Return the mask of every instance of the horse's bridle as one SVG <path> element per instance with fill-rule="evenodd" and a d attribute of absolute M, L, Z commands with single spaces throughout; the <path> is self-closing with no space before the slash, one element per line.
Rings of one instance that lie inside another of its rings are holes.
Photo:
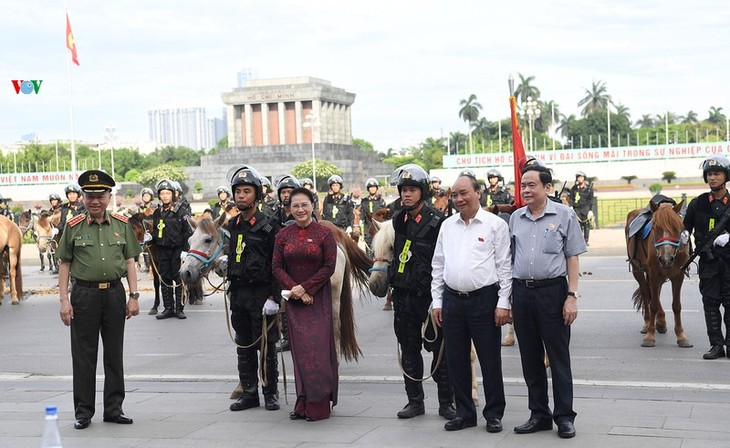
<path fill-rule="evenodd" d="M 219 231 L 219 237 L 214 250 L 209 254 L 193 249 L 188 250 L 186 257 L 191 257 L 196 259 L 202 263 L 201 271 L 207 269 L 218 257 L 224 249 L 230 237 L 229 232 L 225 229 L 221 228 Z"/>
<path fill-rule="evenodd" d="M 371 272 L 383 271 L 387 271 L 389 266 L 392 260 L 378 257 L 373 259 L 373 263 L 384 263 L 384 265 L 371 267 L 368 271 Z"/>

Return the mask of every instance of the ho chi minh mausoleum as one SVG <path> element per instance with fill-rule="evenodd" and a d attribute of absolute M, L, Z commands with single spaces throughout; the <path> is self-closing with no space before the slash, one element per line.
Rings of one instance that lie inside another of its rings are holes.
<path fill-rule="evenodd" d="M 229 183 L 224 177 L 230 166 L 243 163 L 252 165 L 269 178 L 288 172 L 297 164 L 311 160 L 313 141 L 316 158 L 332 163 L 344 171 L 345 190 L 349 191 L 356 186 L 363 188 L 365 180 L 370 177 L 388 175 L 393 169 L 392 165 L 380 162 L 376 154 L 365 152 L 352 144 L 351 109 L 356 95 L 334 86 L 328 81 L 309 77 L 250 80 L 245 87 L 223 93 L 222 98 L 227 107 L 228 133 L 229 147 L 221 149 L 218 154 L 201 157 L 201 166 L 186 168 L 189 174 L 188 185 L 200 180 L 207 197 L 215 196 L 216 186 Z M 319 124 L 312 127 L 305 126 L 309 114 L 318 117 Z M 320 191 L 326 190 L 326 182 L 320 178 L 317 186 Z"/>

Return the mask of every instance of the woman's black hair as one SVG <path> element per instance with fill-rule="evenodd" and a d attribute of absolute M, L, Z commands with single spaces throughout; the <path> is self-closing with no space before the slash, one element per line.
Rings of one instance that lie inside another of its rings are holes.
<path fill-rule="evenodd" d="M 295 188 L 291 191 L 289 196 L 290 200 L 296 195 L 301 194 L 305 195 L 310 201 L 312 203 L 314 203 L 314 193 L 313 193 L 308 189 L 304 187 L 298 187 L 296 188 Z"/>

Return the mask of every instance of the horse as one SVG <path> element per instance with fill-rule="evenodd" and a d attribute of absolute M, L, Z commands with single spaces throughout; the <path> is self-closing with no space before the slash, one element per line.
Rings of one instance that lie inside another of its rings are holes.
<path fill-rule="evenodd" d="M 432 202 L 432 206 L 436 209 L 442 213 L 447 216 L 451 215 L 452 204 L 450 199 L 451 197 L 451 188 L 445 191 L 440 189 L 441 192 L 434 195 Z"/>
<path fill-rule="evenodd" d="M 153 276 L 154 300 L 153 306 L 148 314 L 153 315 L 157 314 L 157 311 L 160 304 L 161 294 L 161 288 L 160 277 L 156 268 L 157 256 L 155 246 L 144 241 L 145 233 L 151 233 L 153 224 L 151 216 L 141 212 L 129 216 L 129 222 L 137 239 L 143 251 L 148 254 L 152 266 L 150 270 Z"/>
<path fill-rule="evenodd" d="M 20 228 L 13 222 L 4 216 L 0 216 L 0 252 L 3 252 L 3 259 L 7 253 L 8 260 L 7 267 L 3 261 L 3 271 L 7 272 L 10 286 L 12 305 L 19 304 L 19 298 L 23 296 L 23 291 L 21 265 L 21 258 L 22 238 Z M 5 272 L 0 275 L 0 305 L 5 292 Z"/>
<path fill-rule="evenodd" d="M 334 273 L 331 278 L 333 305 L 333 333 L 339 355 L 347 361 L 357 360 L 362 353 L 356 338 L 353 304 L 353 285 L 363 290 L 368 280 L 368 272 L 372 265 L 371 260 L 343 230 L 326 221 L 318 222 L 331 231 L 337 243 L 337 260 Z M 188 241 L 191 248 L 181 264 L 180 275 L 184 284 L 190 284 L 199 281 L 217 266 L 217 260 L 228 251 L 227 232 L 223 228 L 226 216 L 221 216 L 215 222 L 209 218 L 204 218 L 197 222 L 189 220 L 194 232 Z"/>
<path fill-rule="evenodd" d="M 693 346 L 684 333 L 681 318 L 681 288 L 685 277 L 681 267 L 689 258 L 689 248 L 687 243 L 682 241 L 681 236 L 684 226 L 679 213 L 683 205 L 683 201 L 676 205 L 665 203 L 657 205 L 650 201 L 650 208 L 653 214 L 648 233 L 642 240 L 640 234 L 629 237 L 629 224 L 643 209 L 632 210 L 627 216 L 625 231 L 628 257 L 632 274 L 639 284 L 633 295 L 633 301 L 637 311 L 643 311 L 644 323 L 641 332 L 645 334 L 641 347 L 655 347 L 655 330 L 664 335 L 667 330 L 665 314 L 660 301 L 660 294 L 663 283 L 669 280 L 672 284 L 672 306 L 675 322 L 675 332 L 678 347 L 688 348 Z"/>
<path fill-rule="evenodd" d="M 44 256 L 48 259 L 49 271 L 52 274 L 58 274 L 58 261 L 55 254 L 58 246 L 54 238 L 58 232 L 51 222 L 49 212 L 44 210 L 38 215 L 32 213 L 30 209 L 21 213 L 19 223 L 19 227 L 24 235 L 28 231 L 32 230 L 34 239 L 39 252 L 41 267 L 41 273 L 45 270 Z"/>
<path fill-rule="evenodd" d="M 373 266 L 370 270 L 369 286 L 372 293 L 378 297 L 384 297 L 390 294 L 390 290 L 387 277 L 388 267 L 393 260 L 395 237 L 395 231 L 391 220 L 380 222 L 373 219 L 373 225 L 376 227 L 377 231 L 372 240 L 374 255 L 373 262 Z M 476 352 L 472 343 L 471 351 L 472 387 L 472 398 L 475 404 L 479 404 L 478 386 L 476 378 Z"/>

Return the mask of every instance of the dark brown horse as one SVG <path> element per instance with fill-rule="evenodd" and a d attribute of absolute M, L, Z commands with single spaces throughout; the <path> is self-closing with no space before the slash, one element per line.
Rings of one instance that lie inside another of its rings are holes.
<path fill-rule="evenodd" d="M 662 334 L 667 332 L 666 316 L 660 301 L 661 287 L 667 280 L 672 282 L 672 306 L 675 322 L 675 333 L 679 347 L 693 347 L 683 331 L 681 319 L 681 289 L 685 273 L 680 268 L 689 258 L 688 244 L 681 241 L 681 233 L 684 229 L 682 220 L 678 213 L 682 206 L 682 202 L 676 205 L 665 203 L 657 205 L 650 201 L 650 206 L 653 213 L 650 232 L 643 240 L 640 233 L 629 238 L 629 225 L 642 209 L 634 210 L 627 215 L 625 231 L 630 268 L 639 285 L 633 295 L 634 306 L 643 313 L 644 321 L 642 331 L 645 335 L 641 345 L 645 347 L 655 347 L 655 330 Z"/>

